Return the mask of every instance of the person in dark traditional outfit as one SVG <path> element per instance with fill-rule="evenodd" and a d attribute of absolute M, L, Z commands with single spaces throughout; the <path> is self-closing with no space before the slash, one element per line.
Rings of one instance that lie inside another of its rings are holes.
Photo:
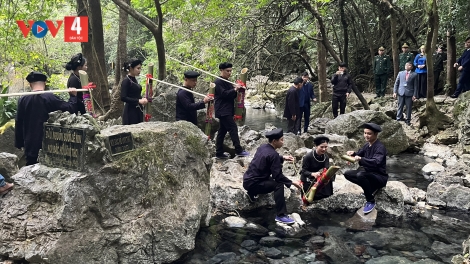
<path fill-rule="evenodd" d="M 313 85 L 309 80 L 310 78 L 308 72 L 303 72 L 302 77 L 303 82 L 301 90 L 299 92 L 299 101 L 300 113 L 298 117 L 297 117 L 301 122 L 302 116 L 303 114 L 304 118 L 304 127 L 303 132 L 306 133 L 308 132 L 309 123 L 310 119 L 311 106 L 311 102 L 316 100 L 314 92 Z"/>
<path fill-rule="evenodd" d="M 347 64 L 343 63 L 339 63 L 338 70 L 331 78 L 331 83 L 333 84 L 332 109 L 334 118 L 338 117 L 338 103 L 340 110 L 340 114 L 345 114 L 346 102 L 352 90 L 353 85 L 353 81 L 351 77 L 347 72 Z"/>
<path fill-rule="evenodd" d="M 125 104 L 122 116 L 122 125 L 128 125 L 135 124 L 143 122 L 143 106 L 148 102 L 146 98 L 142 98 L 141 94 L 142 90 L 142 86 L 137 82 L 136 77 L 140 75 L 142 65 L 142 61 L 138 59 L 131 59 L 130 61 L 125 63 L 123 69 L 129 73 L 124 79 L 121 84 L 121 99 Z"/>
<path fill-rule="evenodd" d="M 328 148 L 329 138 L 324 136 L 319 136 L 314 139 L 315 147 L 303 158 L 302 167 L 300 172 L 303 189 L 306 194 L 310 186 L 316 182 L 317 178 L 321 176 L 321 172 L 324 168 L 329 169 L 329 158 L 326 152 Z M 314 200 L 319 200 L 331 196 L 333 193 L 333 181 L 330 182 L 315 192 Z"/>
<path fill-rule="evenodd" d="M 58 97 L 51 93 L 28 95 L 21 97 L 18 101 L 15 129 L 15 147 L 20 149 L 24 147 L 26 161 L 26 165 L 31 165 L 37 163 L 39 151 L 42 147 L 43 131 L 44 130 L 43 125 L 49 118 L 49 113 L 57 110 L 66 111 L 75 114 L 77 101 L 77 93 L 75 88 L 69 88 L 70 97 L 69 102 L 65 102 Z M 45 84 L 47 77 L 42 73 L 33 71 L 28 75 L 26 79 L 30 84 L 32 91 L 43 91 L 45 88 Z"/>
<path fill-rule="evenodd" d="M 237 96 L 237 90 L 243 87 L 237 85 L 235 86 L 227 82 L 217 78 L 214 82 L 216 86 L 214 95 L 215 99 L 214 105 L 215 117 L 219 119 L 220 125 L 216 139 L 216 157 L 220 159 L 225 159 L 230 157 L 224 153 L 223 142 L 226 134 L 229 133 L 235 149 L 236 155 L 242 157 L 250 156 L 248 155 L 250 154 L 241 147 L 238 132 L 238 128 L 234 120 L 234 101 Z M 228 80 L 232 73 L 232 64 L 225 62 L 219 65 L 220 75 L 221 78 Z"/>
<path fill-rule="evenodd" d="M 454 66 L 460 73 L 459 81 L 457 87 L 456 91 L 449 97 L 454 98 L 456 98 L 462 93 L 466 92 L 470 90 L 470 37 L 467 37 L 465 41 L 465 49 L 462 55 L 461 56 L 454 65 Z"/>
<path fill-rule="evenodd" d="M 387 151 L 385 147 L 378 139 L 378 133 L 382 131 L 381 127 L 379 125 L 372 123 L 367 123 L 363 125 L 364 129 L 364 137 L 367 142 L 358 152 L 348 151 L 347 155 L 354 157 L 361 167 L 357 170 L 350 170 L 345 172 L 344 175 L 346 179 L 358 185 L 363 189 L 366 199 L 366 203 L 364 207 L 364 213 L 369 213 L 374 209 L 376 204 L 374 197 L 377 191 L 381 188 L 385 187 L 388 179 L 388 175 L 386 171 L 386 159 Z"/>
<path fill-rule="evenodd" d="M 197 110 L 205 108 L 205 104 L 214 99 L 212 96 L 206 96 L 203 101 L 195 102 L 194 96 L 191 92 L 181 89 L 177 92 L 176 105 L 176 121 L 183 120 L 190 122 L 197 126 Z M 191 90 L 195 88 L 197 84 L 197 78 L 200 74 L 194 71 L 186 71 L 184 74 L 184 80 L 183 87 Z"/>
<path fill-rule="evenodd" d="M 302 187 L 297 183 L 293 182 L 282 174 L 282 164 L 284 160 L 291 161 L 295 159 L 291 156 L 282 156 L 276 152 L 276 149 L 281 148 L 284 142 L 282 129 L 275 129 L 266 133 L 269 143 L 261 145 L 257 150 L 248 168 L 243 177 L 243 186 L 246 191 L 251 202 L 255 202 L 258 194 L 265 194 L 274 192 L 274 200 L 275 200 L 277 216 L 275 217 L 275 221 L 288 224 L 292 224 L 296 221 L 287 216 L 286 202 L 284 196 L 284 186 L 290 188 L 291 184 L 300 189 Z"/>
<path fill-rule="evenodd" d="M 82 53 L 78 53 L 72 57 L 70 61 L 65 66 L 66 70 L 72 71 L 68 79 L 67 83 L 67 87 L 72 87 L 78 89 L 82 89 L 82 86 L 79 75 L 79 70 L 87 71 L 87 61 L 85 57 L 83 57 Z M 76 97 L 77 101 L 77 109 L 74 114 L 82 113 L 80 114 L 85 114 L 86 112 L 85 106 L 83 100 L 83 92 L 78 92 Z M 86 85 L 88 84 L 83 84 Z"/>
<path fill-rule="evenodd" d="M 297 77 L 293 82 L 295 84 L 288 89 L 286 96 L 285 107 L 283 117 L 287 118 L 288 122 L 288 132 L 292 133 L 297 134 L 300 129 L 300 116 L 299 95 L 299 91 L 303 85 L 303 81 L 301 77 Z"/>

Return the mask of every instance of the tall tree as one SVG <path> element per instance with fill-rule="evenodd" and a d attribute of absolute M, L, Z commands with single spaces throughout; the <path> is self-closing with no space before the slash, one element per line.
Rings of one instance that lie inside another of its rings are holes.
<path fill-rule="evenodd" d="M 89 31 L 88 42 L 82 43 L 82 52 L 88 61 L 88 71 L 89 79 L 97 86 L 92 92 L 93 98 L 95 102 L 95 111 L 100 112 L 101 115 L 106 113 L 110 106 L 110 98 L 107 77 L 107 73 L 105 60 L 103 26 L 101 7 L 100 1 L 94 0 L 77 0 L 77 14 L 80 16 L 88 16 L 89 20 Z"/>
<path fill-rule="evenodd" d="M 135 19 L 141 23 L 151 32 L 154 37 L 156 44 L 157 48 L 158 64 L 158 79 L 163 80 L 166 76 L 166 64 L 164 43 L 163 36 L 163 16 L 162 7 L 160 1 L 156 0 L 154 1 L 156 13 L 156 17 L 152 18 L 138 11 L 129 4 L 124 0 L 111 0 L 123 10 L 124 10 Z"/>

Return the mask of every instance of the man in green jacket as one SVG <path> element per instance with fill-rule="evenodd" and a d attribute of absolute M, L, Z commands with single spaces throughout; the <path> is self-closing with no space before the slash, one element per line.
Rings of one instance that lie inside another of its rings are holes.
<path fill-rule="evenodd" d="M 376 94 L 377 94 L 375 98 L 384 97 L 385 95 L 386 87 L 388 78 L 388 74 L 391 67 L 391 61 L 390 56 L 384 54 L 385 49 L 383 48 L 385 47 L 380 47 L 378 51 L 378 55 L 375 56 L 374 61 L 374 73 L 376 89 Z"/>
<path fill-rule="evenodd" d="M 402 53 L 399 54 L 399 71 L 404 71 L 405 69 L 405 64 L 408 62 L 413 62 L 414 58 L 413 54 L 410 52 L 409 51 L 409 47 L 407 43 L 404 43 L 402 46 Z"/>

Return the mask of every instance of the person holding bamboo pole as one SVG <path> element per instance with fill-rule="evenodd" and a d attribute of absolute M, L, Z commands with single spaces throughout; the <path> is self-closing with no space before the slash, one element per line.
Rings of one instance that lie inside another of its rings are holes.
<path fill-rule="evenodd" d="M 214 103 L 215 111 L 215 117 L 219 119 L 220 125 L 216 139 L 216 158 L 223 159 L 229 158 L 229 156 L 224 153 L 223 143 L 226 133 L 229 133 L 235 148 L 236 155 L 243 157 L 249 156 L 249 153 L 241 147 L 238 132 L 238 127 L 234 120 L 234 101 L 237 97 L 237 92 L 239 89 L 243 89 L 241 85 L 233 85 L 218 78 L 214 82 L 216 86 L 215 89 L 215 105 Z M 225 62 L 219 65 L 220 74 L 220 78 L 227 80 L 231 77 L 232 71 L 232 64 Z"/>
<path fill-rule="evenodd" d="M 369 213 L 374 209 L 376 204 L 374 196 L 379 189 L 385 187 L 388 180 L 388 175 L 386 171 L 386 159 L 387 151 L 383 143 L 378 140 L 378 133 L 382 131 L 381 127 L 374 123 L 366 123 L 363 125 L 364 129 L 363 135 L 366 141 L 367 141 L 361 149 L 356 152 L 354 151 L 348 151 L 346 155 L 353 157 L 355 161 L 358 161 L 361 167 L 357 170 L 349 170 L 343 173 L 346 179 L 358 185 L 363 189 L 366 199 L 366 203 L 363 210 L 365 214 Z"/>
<path fill-rule="evenodd" d="M 76 113 L 77 97 L 77 93 L 76 88 L 69 88 L 70 98 L 68 102 L 63 101 L 58 97 L 51 93 L 47 93 L 30 95 L 25 95 L 18 100 L 17 113 L 15 123 L 15 146 L 19 149 L 24 148 L 26 161 L 26 165 L 30 165 L 38 163 L 38 157 L 39 151 L 42 147 L 43 131 L 43 124 L 49 119 L 49 113 L 57 110 L 66 111 L 72 113 Z M 33 71 L 26 78 L 33 92 L 38 91 L 44 91 L 47 76 L 42 73 Z"/>
<path fill-rule="evenodd" d="M 195 102 L 194 96 L 191 92 L 181 89 L 179 89 L 177 93 L 176 102 L 176 121 L 184 120 L 192 123 L 197 126 L 197 110 L 205 108 L 205 104 L 214 99 L 212 96 L 207 96 L 201 101 Z M 185 71 L 184 74 L 184 80 L 183 87 L 191 90 L 195 88 L 197 84 L 197 79 L 200 73 L 193 71 Z"/>
<path fill-rule="evenodd" d="M 138 59 L 132 59 L 124 64 L 123 70 L 129 73 L 124 79 L 121 84 L 121 100 L 125 104 L 122 116 L 122 125 L 128 125 L 140 123 L 144 121 L 143 112 L 143 106 L 148 102 L 146 98 L 142 98 L 142 86 L 137 82 L 136 76 L 139 76 L 141 71 L 142 65 L 142 61 Z"/>
<path fill-rule="evenodd" d="M 82 53 L 78 53 L 71 58 L 69 62 L 65 65 L 66 70 L 71 71 L 70 75 L 67 82 L 67 87 L 73 87 L 77 89 L 81 89 L 82 85 L 80 79 L 79 72 L 80 70 L 87 71 L 87 61 L 85 57 L 83 57 Z M 86 110 L 83 98 L 84 97 L 83 92 L 77 92 L 77 108 L 75 114 L 81 113 L 82 115 L 86 113 Z M 86 85 L 88 84 L 83 84 Z"/>

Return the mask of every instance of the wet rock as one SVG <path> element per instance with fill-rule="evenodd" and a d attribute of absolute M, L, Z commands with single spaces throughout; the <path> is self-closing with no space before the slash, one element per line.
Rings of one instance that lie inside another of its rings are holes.
<path fill-rule="evenodd" d="M 325 243 L 325 238 L 322 236 L 313 236 L 304 244 L 309 247 L 313 250 L 315 250 L 323 247 Z"/>
<path fill-rule="evenodd" d="M 279 259 L 271 259 L 269 260 L 269 264 L 307 264 L 307 262 L 306 260 L 301 259 L 297 257 L 285 257 L 287 258 Z M 323 264 L 323 261 L 322 263 L 312 262 L 308 262 L 310 264 Z"/>
<path fill-rule="evenodd" d="M 424 155 L 435 159 L 439 158 L 445 161 L 442 165 L 449 167 L 454 166 L 457 162 L 457 158 L 453 151 L 453 149 L 448 146 L 444 145 L 439 145 L 431 143 L 425 143 L 422 148 L 421 152 L 425 154 Z"/>
<path fill-rule="evenodd" d="M 388 181 L 387 184 L 387 186 L 392 187 L 396 189 L 399 189 L 403 196 L 403 200 L 405 204 L 409 204 L 412 205 L 416 204 L 417 200 L 413 197 L 412 193 L 408 187 L 403 183 L 398 181 Z"/>
<path fill-rule="evenodd" d="M 426 165 L 422 168 L 423 175 L 434 175 L 445 170 L 445 169 L 441 164 L 437 163 L 430 163 Z"/>
<path fill-rule="evenodd" d="M 282 253 L 279 249 L 271 247 L 264 250 L 264 252 L 265 256 L 269 258 L 278 259 L 282 258 Z"/>
<path fill-rule="evenodd" d="M 347 246 L 341 239 L 330 234 L 325 239 L 325 246 L 322 250 L 322 252 L 325 256 L 327 261 L 333 263 L 356 264 L 362 263 Z"/>
<path fill-rule="evenodd" d="M 254 223 L 249 222 L 246 220 L 240 217 L 231 216 L 222 220 L 222 224 L 227 228 L 233 230 L 237 231 L 236 232 L 240 231 L 242 233 L 249 233 L 250 235 L 257 236 L 262 236 L 267 234 L 268 230 L 264 227 Z"/>
<path fill-rule="evenodd" d="M 466 211 L 470 209 L 470 188 L 465 187 L 457 184 L 453 184 L 447 187 L 441 184 L 433 182 L 428 186 L 428 190 L 426 195 L 426 199 L 428 204 L 444 208 L 459 210 L 464 210 Z"/>
<path fill-rule="evenodd" d="M 425 226 L 421 227 L 420 231 L 427 235 L 427 236 L 433 240 L 439 241 L 443 242 L 447 244 L 459 244 L 463 241 L 468 238 L 468 234 L 470 233 L 470 227 L 467 222 L 456 218 L 445 215 L 435 214 L 430 217 L 431 223 L 427 222 Z M 454 234 L 450 237 L 449 234 Z"/>
<path fill-rule="evenodd" d="M 347 114 L 338 116 L 337 118 L 327 123 L 325 130 L 325 134 L 337 134 L 346 136 L 351 139 L 355 139 L 358 142 L 363 142 L 363 128 L 361 127 L 364 123 L 373 122 L 381 126 L 383 130 L 379 135 L 379 139 L 385 146 L 389 155 L 397 154 L 406 150 L 409 146 L 408 138 L 405 133 L 401 125 L 396 121 L 390 118 L 381 112 L 366 110 L 359 110 Z M 360 144 L 356 147 L 358 148 L 363 145 Z"/>
<path fill-rule="evenodd" d="M 25 259 L 30 262 L 43 263 L 133 263 L 138 260 L 142 263 L 169 262 L 177 260 L 185 253 L 194 249 L 196 236 L 201 225 L 206 223 L 210 198 L 208 191 L 209 187 L 210 148 L 202 132 L 180 122 L 175 124 L 146 122 L 137 125 L 113 127 L 104 133 L 131 132 L 134 136 L 135 150 L 113 157 L 113 161 L 90 173 L 77 172 L 37 165 L 24 167 L 13 177 L 15 188 L 10 196 L 0 199 L 0 255 L 7 255 L 15 259 Z"/>
<path fill-rule="evenodd" d="M 453 256 L 460 253 L 461 251 L 461 246 L 457 244 L 448 244 L 438 241 L 434 241 L 431 248 L 432 253 L 436 256 L 436 258 L 446 263 L 451 263 L 451 260 Z"/>
<path fill-rule="evenodd" d="M 234 260 L 235 262 L 238 258 L 239 257 L 235 254 L 237 253 L 229 252 L 224 252 L 226 253 L 221 253 L 216 255 L 209 260 L 208 261 L 207 263 L 210 264 L 229 263 L 235 263 Z"/>
<path fill-rule="evenodd" d="M 246 240 L 241 243 L 241 245 L 242 247 L 252 252 L 257 250 L 259 247 L 257 243 L 253 240 Z"/>
<path fill-rule="evenodd" d="M 406 258 L 397 256 L 384 256 L 382 257 L 374 258 L 370 260 L 367 261 L 366 264 L 409 264 L 414 263 Z"/>
<path fill-rule="evenodd" d="M 414 250 L 422 250 L 431 248 L 431 243 L 429 239 L 425 234 L 415 231 L 406 229 L 402 229 L 394 227 L 390 227 L 388 228 L 378 228 L 374 230 L 357 233 L 354 235 L 353 240 L 358 244 L 366 244 L 374 248 L 392 248 L 396 250 L 401 250 L 405 251 Z M 416 245 L 416 241 L 420 241 L 420 243 Z"/>
<path fill-rule="evenodd" d="M 7 152 L 3 152 L 1 153 L 0 154 L 0 174 L 4 176 L 7 181 L 10 181 L 11 176 L 12 176 L 18 172 L 18 158 L 15 154 L 5 153 Z"/>
<path fill-rule="evenodd" d="M 387 185 L 386 187 L 378 191 L 375 197 L 376 203 L 377 216 L 377 220 L 383 225 L 390 224 L 391 226 L 395 226 L 397 220 L 401 220 L 403 216 L 404 212 L 404 200 L 402 192 L 400 188 L 397 188 L 392 185 Z"/>
<path fill-rule="evenodd" d="M 268 247 L 275 247 L 284 245 L 284 241 L 281 239 L 277 237 L 270 236 L 268 237 L 263 237 L 259 242 L 260 245 Z"/>
<path fill-rule="evenodd" d="M 362 231 L 371 230 L 375 223 L 377 216 L 377 210 L 374 209 L 373 211 L 367 214 L 364 214 L 363 209 L 364 208 L 359 208 L 361 209 L 357 210 L 353 217 L 349 219 L 345 222 L 346 227 L 351 230 L 360 231 Z"/>
<path fill-rule="evenodd" d="M 458 141 L 458 134 L 453 130 L 448 129 L 446 130 L 445 130 L 436 135 L 436 142 L 434 143 L 447 145 L 456 144 Z"/>
<path fill-rule="evenodd" d="M 222 222 L 227 226 L 225 227 L 232 228 L 240 228 L 244 227 L 247 223 L 248 222 L 244 219 L 239 217 L 230 216 L 222 220 Z"/>
<path fill-rule="evenodd" d="M 416 188 L 409 188 L 410 193 L 414 201 L 418 202 L 423 201 L 425 201 L 426 197 L 426 192 L 423 190 Z"/>

